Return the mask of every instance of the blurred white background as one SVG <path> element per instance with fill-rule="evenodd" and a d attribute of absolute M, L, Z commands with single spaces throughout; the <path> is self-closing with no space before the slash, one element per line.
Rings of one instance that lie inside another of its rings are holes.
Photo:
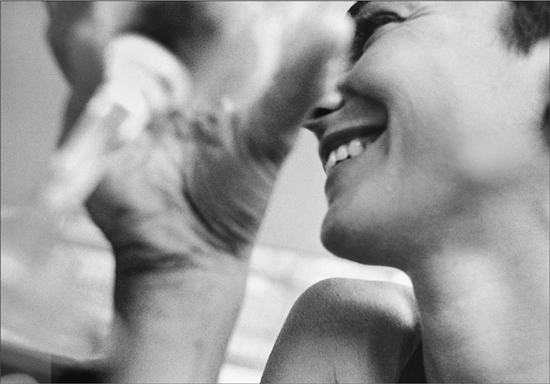
<path fill-rule="evenodd" d="M 292 304 L 302 291 L 320 279 L 336 276 L 346 276 L 369 279 L 402 281 L 402 275 L 387 268 L 370 268 L 337 259 L 324 250 L 319 239 L 320 226 L 326 207 L 323 191 L 324 173 L 316 154 L 316 141 L 310 132 L 302 132 L 297 147 L 286 164 L 278 183 L 254 253 L 245 304 L 229 349 L 227 362 L 220 377 L 220 382 L 258 382 L 264 365 L 279 330 Z M 23 280 L 17 259 L 2 253 L 2 363 L 26 365 L 12 351 L 19 349 L 82 359 L 101 353 L 102 339 L 110 320 L 110 295 L 113 263 L 108 245 L 83 212 L 71 218 L 65 225 L 65 234 L 58 244 L 50 269 L 43 272 L 55 274 L 59 290 L 52 288 L 51 297 L 47 291 L 39 302 L 25 297 L 21 290 Z M 47 17 L 44 5 L 38 2 L 1 2 L 1 180 L 2 232 L 27 203 L 57 139 L 68 88 L 61 74 L 57 69 L 45 39 Z"/>

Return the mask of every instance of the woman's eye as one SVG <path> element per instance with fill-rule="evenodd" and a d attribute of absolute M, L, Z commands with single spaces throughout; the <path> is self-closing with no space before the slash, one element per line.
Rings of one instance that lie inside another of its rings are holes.
<path fill-rule="evenodd" d="M 378 28 L 390 23 L 404 21 L 404 18 L 392 12 L 385 11 L 381 11 L 364 17 L 359 16 L 356 20 L 356 27 L 355 34 L 352 45 L 351 58 L 352 63 L 356 62 L 362 55 L 368 46 L 369 41 Z"/>

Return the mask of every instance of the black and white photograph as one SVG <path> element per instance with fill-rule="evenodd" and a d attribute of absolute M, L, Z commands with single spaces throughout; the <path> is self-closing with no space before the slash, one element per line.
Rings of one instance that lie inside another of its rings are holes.
<path fill-rule="evenodd" d="M 550 374 L 550 1 L 537 1 L 1 1 L 1 53 L 1 383 L 549 383 Z"/>

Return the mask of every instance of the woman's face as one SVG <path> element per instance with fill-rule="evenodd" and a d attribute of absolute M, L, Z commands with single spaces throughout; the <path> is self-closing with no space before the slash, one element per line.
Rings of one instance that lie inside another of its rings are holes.
<path fill-rule="evenodd" d="M 319 137 L 321 158 L 327 171 L 326 194 L 330 208 L 323 223 L 322 239 L 325 246 L 336 255 L 362 262 L 392 265 L 396 253 L 410 252 L 428 245 L 449 219 L 467 207 L 474 205 L 482 192 L 522 182 L 532 172 L 548 172 L 548 152 L 534 127 L 540 125 L 540 111 L 543 106 L 540 87 L 530 72 L 528 59 L 507 46 L 500 32 L 508 10 L 508 4 L 499 2 L 373 2 L 364 4 L 355 18 L 357 26 L 352 62 L 340 85 L 341 103 L 305 123 Z"/>

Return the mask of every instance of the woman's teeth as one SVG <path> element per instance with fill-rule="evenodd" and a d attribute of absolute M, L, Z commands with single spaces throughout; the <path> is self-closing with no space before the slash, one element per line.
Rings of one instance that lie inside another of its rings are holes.
<path fill-rule="evenodd" d="M 353 139 L 351 142 L 341 145 L 333 151 L 331 152 L 325 165 L 325 169 L 327 173 L 337 164 L 349 158 L 353 158 L 359 155 L 365 150 L 366 145 L 367 144 L 358 139 Z"/>

